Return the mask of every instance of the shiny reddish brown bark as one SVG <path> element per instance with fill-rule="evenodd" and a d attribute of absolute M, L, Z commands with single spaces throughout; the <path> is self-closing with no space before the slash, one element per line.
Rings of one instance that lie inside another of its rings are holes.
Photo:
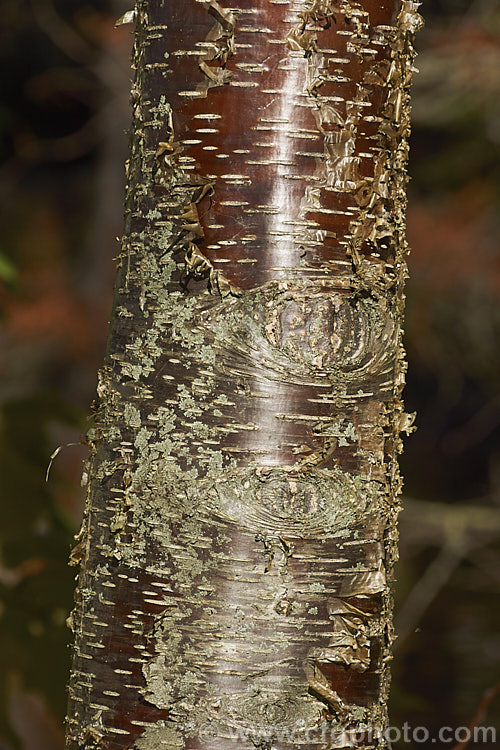
<path fill-rule="evenodd" d="M 141 0 L 137 5 L 133 132 L 125 233 L 106 365 L 101 373 L 95 426 L 89 434 L 91 454 L 87 511 L 75 558 L 82 561 L 73 625 L 76 639 L 67 734 L 67 749 L 287 747 L 319 748 L 344 736 L 344 746 L 384 746 L 391 623 L 390 576 L 394 557 L 399 431 L 411 426 L 399 400 L 404 369 L 399 335 L 405 274 L 404 195 L 412 34 L 420 23 L 414 2 L 260 0 L 228 2 Z"/>
<path fill-rule="evenodd" d="M 217 183 L 217 200 L 204 199 L 199 209 L 206 240 L 202 245 L 205 256 L 234 284 L 247 290 L 279 276 L 277 268 L 293 268 L 296 276 L 314 279 L 325 275 L 325 263 L 332 264 L 332 271 L 344 275 L 350 270 L 334 264 L 346 260 L 346 235 L 349 229 L 352 194 L 321 188 L 325 206 L 321 212 L 308 211 L 306 222 L 300 211 L 306 188 L 312 186 L 318 158 L 323 154 L 323 142 L 318 128 L 314 98 L 306 102 L 308 60 L 300 50 L 290 53 L 283 41 L 291 26 L 289 5 L 261 0 L 238 3 L 238 27 L 235 53 L 224 66 L 233 75 L 228 85 L 211 89 L 206 97 L 188 97 L 189 92 L 198 93 L 195 82 L 200 80 L 198 57 L 175 55 L 175 51 L 194 48 L 193 40 L 206 38 L 214 22 L 201 3 L 191 5 L 186 18 L 185 6 L 177 6 L 172 16 L 164 16 L 170 30 L 166 38 L 171 71 L 165 84 L 160 75 L 157 86 L 173 105 L 175 135 L 185 143 L 185 154 L 199 163 L 202 174 L 213 176 Z M 316 91 L 326 106 L 337 105 L 340 116 L 345 118 L 346 102 L 357 97 L 357 88 L 375 63 L 390 61 L 391 51 L 384 39 L 373 47 L 373 53 L 364 57 L 347 50 L 355 22 L 339 12 L 320 15 L 316 42 L 327 58 L 330 76 L 338 70 L 338 80 L 325 82 Z M 356 135 L 356 151 L 361 176 L 374 177 L 373 147 L 378 138 L 378 124 L 362 119 Z M 392 1 L 369 8 L 371 26 L 393 25 L 400 4 Z M 385 104 L 386 92 L 381 85 L 371 84 L 367 90 L 370 116 L 380 117 Z M 300 225 L 306 223 L 307 230 L 327 233 L 320 241 L 302 241 Z M 164 53 L 165 42 L 162 37 L 149 47 L 149 60 L 158 60 Z M 334 121 L 323 126 L 327 132 L 340 133 L 341 125 Z M 235 243 L 217 247 L 219 241 Z M 186 28 L 194 29 L 186 38 Z"/>

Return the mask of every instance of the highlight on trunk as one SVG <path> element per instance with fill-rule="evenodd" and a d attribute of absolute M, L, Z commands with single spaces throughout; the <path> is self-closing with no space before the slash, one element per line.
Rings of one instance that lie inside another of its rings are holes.
<path fill-rule="evenodd" d="M 67 726 L 67 749 L 119 750 L 262 748 L 384 747 L 392 624 L 391 575 L 396 557 L 400 432 L 413 429 L 400 399 L 405 369 L 401 335 L 405 275 L 405 190 L 413 34 L 421 24 L 417 2 L 394 0 L 140 0 L 120 21 L 135 24 L 133 111 L 125 225 L 106 362 L 100 373 L 94 423 L 87 436 L 91 454 L 83 476 L 89 490 L 84 520 L 72 560 L 81 564 L 73 622 L 75 645 Z"/>

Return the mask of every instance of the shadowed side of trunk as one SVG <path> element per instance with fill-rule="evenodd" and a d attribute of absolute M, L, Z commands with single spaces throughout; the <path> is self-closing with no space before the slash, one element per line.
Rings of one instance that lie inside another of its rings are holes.
<path fill-rule="evenodd" d="M 81 566 L 73 623 L 75 642 L 67 736 L 67 748 L 139 749 L 254 748 L 384 746 L 389 650 L 392 637 L 390 579 L 395 550 L 400 432 L 412 426 L 399 400 L 404 378 L 401 325 L 405 273 L 404 194 L 413 34 L 420 24 L 415 2 L 247 0 L 224 2 L 140 0 L 136 8 L 134 110 L 125 229 L 106 364 L 100 374 L 95 422 L 89 434 L 88 502 L 79 542 L 72 555 Z"/>

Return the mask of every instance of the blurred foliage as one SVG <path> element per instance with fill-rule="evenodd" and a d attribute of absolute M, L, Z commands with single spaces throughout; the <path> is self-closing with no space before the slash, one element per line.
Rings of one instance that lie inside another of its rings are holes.
<path fill-rule="evenodd" d="M 0 706 L 2 710 L 0 726 L 4 735 L 12 739 L 4 711 L 9 704 L 6 692 L 9 686 L 9 676 L 21 675 L 23 684 L 30 689 L 38 689 L 47 699 L 50 709 L 63 716 L 65 699 L 61 686 L 65 683 L 69 664 L 67 647 L 68 637 L 65 621 L 68 616 L 74 582 L 74 574 L 66 564 L 69 542 L 73 529 L 73 522 L 60 502 L 53 485 L 50 493 L 43 481 L 51 444 L 49 433 L 50 422 L 58 422 L 81 427 L 82 415 L 79 410 L 69 407 L 57 393 L 38 392 L 32 396 L 8 401 L 2 409 L 0 427 L 0 511 L 2 518 L 0 538 L 0 596 L 2 604 L 0 631 L 2 647 L 0 654 Z"/>
<path fill-rule="evenodd" d="M 410 442 L 402 463 L 410 494 L 420 497 L 440 497 L 450 501 L 487 496 L 493 501 L 498 492 L 498 445 L 497 428 L 500 421 L 500 395 L 498 390 L 500 318 L 500 258 L 498 246 L 500 231 L 500 6 L 495 1 L 442 2 L 424 4 L 427 26 L 417 40 L 421 53 L 417 61 L 420 72 L 415 78 L 408 232 L 411 248 L 406 337 L 410 366 L 406 398 L 409 408 L 419 411 L 419 431 Z M 424 464 L 426 472 L 417 470 Z"/>
<path fill-rule="evenodd" d="M 414 82 L 408 225 L 410 279 L 407 292 L 406 345 L 410 364 L 404 400 L 409 411 L 418 411 L 418 432 L 408 440 L 401 462 L 406 498 L 447 503 L 441 539 L 423 534 L 419 542 L 411 542 L 416 523 L 430 530 L 428 504 L 419 502 L 420 513 L 403 512 L 401 519 L 401 560 L 397 568 L 396 625 L 413 618 L 413 627 L 397 642 L 391 703 L 393 723 L 438 727 L 467 725 L 487 690 L 499 682 L 500 648 L 498 595 L 500 551 L 500 426 L 500 302 L 500 5 L 494 0 L 427 0 L 422 7 L 427 26 L 417 39 L 419 72 Z M 473 513 L 480 508 L 491 509 L 491 534 L 480 533 L 474 526 Z M 484 724 L 500 727 L 500 701 L 497 696 L 489 708 Z M 446 565 L 446 545 L 450 543 L 454 551 L 441 583 L 434 583 Z M 418 594 L 429 599 L 424 607 L 418 605 Z"/>
<path fill-rule="evenodd" d="M 111 304 L 115 236 L 120 233 L 130 71 L 128 63 L 130 31 L 113 31 L 114 20 L 126 9 L 120 0 L 0 0 L 0 77 L 2 93 L 0 108 L 0 212 L 2 228 L 0 247 L 0 347 L 2 354 L 0 381 L 0 707 L 0 750 L 60 750 L 69 663 L 67 617 L 73 605 L 74 571 L 67 566 L 69 550 L 81 516 L 82 494 L 78 483 L 86 447 L 80 443 L 104 350 L 106 323 Z M 47 484 L 44 476 L 54 455 Z"/>
<path fill-rule="evenodd" d="M 124 0 L 0 0 L 0 78 L 3 96 L 0 105 L 0 343 L 3 359 L 0 380 L 0 504 L 3 522 L 0 537 L 0 750 L 60 750 L 68 665 L 66 617 L 72 605 L 73 574 L 65 563 L 81 512 L 80 468 L 85 449 L 79 443 L 103 352 L 112 292 L 114 237 L 120 234 L 126 137 L 118 137 L 128 126 L 130 29 L 113 30 L 114 22 L 130 5 Z M 420 52 L 414 86 L 408 225 L 410 247 L 406 342 L 410 364 L 405 398 L 408 411 L 417 410 L 419 429 L 408 441 L 401 463 L 409 506 L 402 516 L 396 604 L 402 636 L 397 644 L 392 695 L 392 724 L 466 726 L 487 689 L 498 682 L 500 655 L 497 606 L 499 574 L 500 402 L 499 209 L 500 195 L 500 8 L 497 0 L 425 0 L 422 9 L 427 25 L 416 40 Z M 500 700 L 496 698 L 484 723 L 500 725 Z M 486 532 L 473 514 L 483 508 L 492 514 Z M 61 445 L 46 483 L 44 479 L 50 456 Z"/>

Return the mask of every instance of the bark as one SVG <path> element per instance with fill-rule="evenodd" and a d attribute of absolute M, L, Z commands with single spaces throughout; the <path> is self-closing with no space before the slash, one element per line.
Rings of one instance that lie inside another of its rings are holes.
<path fill-rule="evenodd" d="M 137 0 L 132 132 L 125 228 L 106 363 L 100 374 L 94 427 L 89 431 L 88 502 L 73 562 L 82 560 L 73 619 L 75 647 L 67 728 L 67 748 L 132 749 L 383 747 L 391 641 L 391 570 L 396 557 L 399 433 L 412 425 L 400 401 L 405 368 L 401 337 L 405 260 L 404 215 L 412 37 L 421 22 L 415 2 L 396 0 L 219 0 Z"/>

